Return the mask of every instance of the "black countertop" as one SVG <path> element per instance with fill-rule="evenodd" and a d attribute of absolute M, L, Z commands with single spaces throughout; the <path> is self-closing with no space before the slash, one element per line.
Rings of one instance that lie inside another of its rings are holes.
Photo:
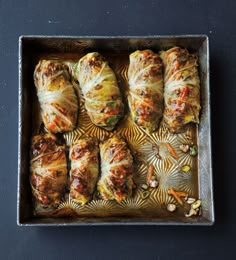
<path fill-rule="evenodd" d="M 236 57 L 236 45 L 235 22 L 236 0 L 224 1 L 217 0 L 205 1 L 192 0 L 188 1 L 160 0 L 132 1 L 90 1 L 36 1 L 30 0 L 15 1 L 0 0 L 0 130 L 1 157 L 0 184 L 0 203 L 1 207 L 0 220 L 0 259 L 7 259 L 146 259 L 205 259 L 209 258 L 218 259 L 235 259 L 234 252 L 236 224 L 235 187 L 236 178 L 235 155 L 235 118 L 236 89 L 235 85 L 236 69 L 235 63 Z M 207 34 L 210 39 L 212 119 L 213 162 L 216 218 L 216 224 L 211 227 L 185 227 L 129 226 L 40 228 L 20 227 L 16 225 L 17 158 L 18 106 L 18 36 L 27 34 L 42 35 L 105 35 L 109 36 L 122 35 L 138 35 Z"/>

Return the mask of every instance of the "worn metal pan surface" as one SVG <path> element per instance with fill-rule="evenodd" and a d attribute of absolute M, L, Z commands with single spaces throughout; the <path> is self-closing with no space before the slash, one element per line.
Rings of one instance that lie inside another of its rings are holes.
<path fill-rule="evenodd" d="M 210 105 L 209 74 L 209 48 L 208 37 L 204 35 L 184 35 L 182 36 L 112 37 L 43 36 L 22 36 L 19 40 L 19 128 L 18 173 L 18 190 L 17 205 L 18 209 L 17 222 L 20 225 L 44 226 L 59 225 L 154 225 L 212 225 L 214 221 L 213 192 L 212 179 L 211 140 Z M 78 126 L 76 130 L 70 133 L 64 134 L 64 138 L 67 145 L 77 138 L 87 135 L 95 137 L 100 140 L 114 134 L 120 135 L 126 139 L 132 151 L 137 155 L 136 162 L 136 168 L 135 183 L 137 187 L 132 198 L 126 200 L 121 203 L 100 200 L 96 197 L 85 206 L 79 206 L 66 199 L 62 201 L 58 209 L 53 212 L 47 212 L 46 217 L 40 212 L 33 213 L 32 198 L 29 181 L 29 153 L 31 136 L 38 131 L 41 121 L 38 104 L 33 81 L 33 74 L 34 68 L 40 58 L 58 59 L 73 63 L 89 51 L 99 51 L 104 55 L 115 72 L 125 100 L 128 85 L 127 80 L 128 57 L 131 52 L 138 49 L 151 49 L 157 52 L 177 45 L 188 49 L 191 52 L 197 53 L 199 60 L 199 72 L 201 84 L 201 117 L 199 126 L 190 126 L 181 134 L 172 135 L 162 123 L 157 132 L 151 135 L 132 124 L 127 111 L 127 115 L 113 132 L 108 132 L 92 125 L 84 108 L 83 98 L 80 94 L 80 108 Z M 175 203 L 174 198 L 167 194 L 170 187 L 187 192 L 191 196 L 200 198 L 202 202 L 202 213 L 199 217 L 185 218 L 185 208 L 180 208 L 174 214 L 167 211 L 165 206 L 169 203 Z M 159 188 L 152 191 L 148 199 L 143 199 L 141 186 L 145 181 L 149 163 L 153 163 L 159 182 Z M 192 142 L 197 143 L 199 152 L 197 157 L 192 157 L 182 153 L 179 149 L 180 144 Z M 166 143 L 170 144 L 178 154 L 178 161 L 166 150 Z M 187 173 L 180 172 L 181 167 L 186 164 L 191 166 L 191 171 Z M 154 152 L 157 150 L 162 159 Z"/>

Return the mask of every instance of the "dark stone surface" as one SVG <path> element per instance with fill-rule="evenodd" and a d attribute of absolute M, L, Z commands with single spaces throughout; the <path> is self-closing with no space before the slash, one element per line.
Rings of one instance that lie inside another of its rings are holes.
<path fill-rule="evenodd" d="M 7 259 L 153 259 L 235 259 L 233 247 L 235 243 L 236 219 L 235 194 L 236 171 L 235 162 L 235 110 L 236 91 L 235 84 L 236 68 L 235 64 L 236 56 L 235 12 L 236 8 L 236 1 L 232 0 L 226 1 L 215 0 L 207 1 L 177 1 L 171 0 L 121 1 L 54 1 L 26 1 L 0 0 L 0 142 L 1 146 L 0 153 L 1 162 L 0 173 L 0 203 L 1 207 L 0 220 L 0 259 Z M 26 228 L 18 227 L 16 222 L 17 152 L 18 88 L 18 37 L 23 34 L 52 35 L 144 35 L 161 34 L 165 35 L 174 34 L 208 34 L 210 39 L 211 70 L 212 116 L 212 128 L 216 221 L 215 225 L 211 227 L 117 227 Z"/>

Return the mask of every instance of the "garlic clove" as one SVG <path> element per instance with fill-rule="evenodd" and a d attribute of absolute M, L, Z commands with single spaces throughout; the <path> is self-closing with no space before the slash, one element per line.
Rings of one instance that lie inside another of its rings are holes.
<path fill-rule="evenodd" d="M 142 184 L 141 187 L 142 189 L 147 190 L 148 189 L 148 185 L 146 184 Z"/>
<path fill-rule="evenodd" d="M 167 205 L 167 210 L 170 212 L 174 212 L 176 209 L 177 208 L 175 204 L 170 203 L 170 204 Z"/>
<path fill-rule="evenodd" d="M 181 144 L 179 147 L 182 152 L 187 153 L 188 152 L 190 147 L 189 146 L 188 144 Z"/>
<path fill-rule="evenodd" d="M 156 179 L 154 180 L 150 180 L 149 185 L 151 188 L 156 188 L 158 185 L 159 184 L 157 180 Z"/>
<path fill-rule="evenodd" d="M 185 201 L 189 204 L 191 204 L 195 202 L 197 200 L 194 198 L 190 198 L 192 197 L 189 198 Z"/>

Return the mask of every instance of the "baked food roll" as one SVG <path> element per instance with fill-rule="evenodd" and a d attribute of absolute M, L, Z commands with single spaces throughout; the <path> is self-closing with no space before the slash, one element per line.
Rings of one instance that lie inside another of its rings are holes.
<path fill-rule="evenodd" d="M 36 203 L 46 208 L 52 208 L 57 207 L 64 195 L 66 187 L 67 179 L 67 163 L 66 159 L 65 148 L 63 145 L 59 145 L 55 136 L 49 133 L 42 135 L 37 135 L 32 138 L 31 152 L 30 175 L 30 182 L 34 199 Z"/>
<path fill-rule="evenodd" d="M 164 120 L 171 132 L 176 133 L 182 131 L 187 124 L 191 122 L 195 123 L 199 123 L 200 101 L 200 82 L 198 72 L 198 62 L 197 56 L 189 53 L 187 49 L 183 49 L 179 47 L 175 47 L 165 51 L 161 52 L 161 57 L 163 61 L 165 69 L 164 78 L 165 85 L 164 92 L 164 101 L 165 105 L 164 114 Z"/>
<path fill-rule="evenodd" d="M 133 182 L 133 159 L 130 151 L 125 141 L 114 136 L 100 145 L 101 171 L 101 177 L 97 185 L 98 191 L 103 199 L 108 200 L 115 200 L 119 202 L 131 196 L 134 183 Z"/>
<path fill-rule="evenodd" d="M 42 118 L 45 126 L 50 132 L 54 133 L 58 133 L 62 132 L 71 131 L 76 127 L 78 112 L 78 99 L 70 79 L 69 69 L 68 66 L 60 62 L 52 60 L 40 60 L 35 69 L 34 74 L 34 82 L 37 90 L 37 94 L 40 105 Z"/>
<path fill-rule="evenodd" d="M 138 126 L 142 127 L 150 133 L 156 130 L 163 113 L 163 83 L 162 62 L 157 54 L 150 50 L 138 50 L 130 54 L 130 62 L 128 71 L 129 85 L 129 92 L 128 101 L 130 109 L 132 119 Z"/>
<path fill-rule="evenodd" d="M 107 130 L 112 130 L 116 125 L 120 119 L 123 115 L 124 106 L 122 100 L 119 88 L 117 82 L 115 74 L 111 68 L 109 67 L 108 63 L 102 55 L 97 52 L 92 52 L 94 53 L 89 53 L 80 59 L 78 63 L 74 67 L 73 73 L 74 77 L 78 80 L 85 100 L 85 107 L 91 120 L 94 124 Z"/>
<path fill-rule="evenodd" d="M 81 139 L 76 141 L 71 145 L 70 150 L 71 169 L 70 172 L 70 198 L 76 202 L 83 205 L 89 201 L 90 201 L 94 192 L 99 171 L 98 160 L 98 146 L 96 141 L 90 138 Z"/>

